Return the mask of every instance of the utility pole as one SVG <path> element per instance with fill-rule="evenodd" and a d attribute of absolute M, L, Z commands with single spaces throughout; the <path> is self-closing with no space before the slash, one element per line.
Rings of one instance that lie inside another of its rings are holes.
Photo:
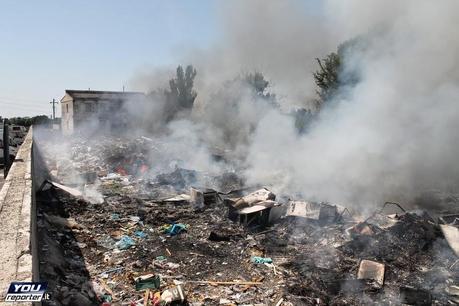
<path fill-rule="evenodd" d="M 56 104 L 60 103 L 56 101 L 55 100 L 53 97 L 53 101 L 48 103 L 52 104 L 53 111 L 53 115 L 52 118 L 54 122 L 55 119 L 55 104 Z"/>

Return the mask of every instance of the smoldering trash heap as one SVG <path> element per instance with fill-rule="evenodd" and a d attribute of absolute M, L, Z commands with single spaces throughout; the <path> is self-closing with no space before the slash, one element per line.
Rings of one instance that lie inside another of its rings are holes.
<path fill-rule="evenodd" d="M 235 169 L 218 167 L 218 171 L 205 171 L 186 168 L 167 151 L 161 141 L 145 137 L 127 138 L 103 136 L 91 141 L 76 137 L 64 144 L 68 154 L 60 154 L 59 146 L 64 146 L 58 135 L 48 135 L 39 142 L 50 176 L 37 193 L 40 272 L 40 278 L 48 280 L 53 299 L 48 305 L 154 305 L 162 303 L 185 305 L 349 305 L 375 304 L 442 305 L 458 301 L 457 281 L 459 269 L 455 236 L 457 230 L 455 215 L 434 215 L 422 210 L 410 211 L 398 203 L 382 203 L 369 214 L 334 203 L 312 201 L 293 194 L 277 193 L 262 185 L 248 185 Z M 447 208 L 453 199 L 446 197 L 441 199 Z M 220 161 L 223 157 L 215 154 L 213 159 Z M 155 167 L 155 161 L 165 166 Z"/>
<path fill-rule="evenodd" d="M 204 50 L 186 50 L 180 60 L 194 65 L 162 67 L 133 81 L 142 90 L 141 99 L 111 106 L 105 127 L 122 126 L 121 131 L 102 131 L 99 114 L 90 107 L 91 119 L 72 135 L 62 135 L 53 131 L 36 131 L 35 140 L 48 174 L 37 194 L 40 278 L 49 282 L 53 299 L 48 305 L 401 305 L 453 305 L 459 303 L 459 134 L 459 85 L 458 1 L 405 1 L 324 1 L 324 14 L 306 13 L 302 1 L 271 2 L 255 0 L 222 5 L 222 40 Z M 165 71 L 173 78 L 157 80 Z"/>

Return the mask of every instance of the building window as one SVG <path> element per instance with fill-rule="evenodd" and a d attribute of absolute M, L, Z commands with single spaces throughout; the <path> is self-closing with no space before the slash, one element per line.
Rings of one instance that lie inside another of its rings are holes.
<path fill-rule="evenodd" d="M 68 106 L 68 102 L 66 105 L 66 111 L 68 114 L 69 111 Z"/>

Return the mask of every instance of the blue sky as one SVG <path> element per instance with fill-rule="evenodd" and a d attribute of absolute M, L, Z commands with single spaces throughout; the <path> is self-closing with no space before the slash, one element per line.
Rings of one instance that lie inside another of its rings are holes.
<path fill-rule="evenodd" d="M 216 1 L 129 1 L 99 0 L 59 1 L 5 1 L 1 3 L 0 16 L 0 115 L 5 117 L 42 114 L 51 115 L 51 106 L 48 102 L 53 98 L 60 99 L 66 88 L 104 90 L 121 90 L 123 85 L 127 85 L 136 72 L 142 69 L 171 63 L 175 64 L 179 55 L 176 50 L 186 46 L 204 48 L 212 43 L 217 35 L 216 8 Z"/>
<path fill-rule="evenodd" d="M 231 8 L 231 0 L 138 0 L 132 1 L 110 0 L 55 0 L 27 1 L 1 0 L 0 5 L 0 116 L 6 117 L 19 116 L 31 116 L 40 114 L 51 115 L 52 111 L 49 101 L 54 98 L 59 100 L 67 89 L 121 90 L 124 84 L 129 91 L 129 85 L 134 77 L 155 67 L 182 64 L 179 61 L 187 51 L 207 48 L 218 43 L 221 33 L 219 18 L 222 14 L 221 10 Z M 319 0 L 297 0 L 305 4 L 305 10 L 320 11 Z"/>

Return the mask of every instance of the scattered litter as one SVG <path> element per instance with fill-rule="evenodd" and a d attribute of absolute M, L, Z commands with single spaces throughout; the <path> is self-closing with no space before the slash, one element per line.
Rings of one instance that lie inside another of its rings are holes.
<path fill-rule="evenodd" d="M 191 187 L 190 190 L 190 202 L 194 209 L 203 209 L 204 207 L 204 196 L 203 192 Z"/>
<path fill-rule="evenodd" d="M 447 214 L 449 215 L 444 215 L 440 217 L 439 218 L 439 223 L 441 224 L 458 225 L 459 225 L 459 214 Z"/>
<path fill-rule="evenodd" d="M 169 262 L 165 264 L 167 265 L 166 266 L 171 269 L 177 269 L 181 266 L 180 265 L 175 263 Z"/>
<path fill-rule="evenodd" d="M 385 268 L 384 264 L 379 263 L 374 261 L 366 260 L 362 260 L 360 264 L 357 276 L 358 279 L 371 280 L 376 281 L 381 287 L 384 283 L 384 278 Z"/>
<path fill-rule="evenodd" d="M 268 225 L 270 212 L 271 207 L 267 207 L 263 205 L 254 205 L 254 206 L 243 208 L 236 212 L 239 217 L 239 222 L 246 227 L 250 227 L 252 226 L 259 227 L 259 226 L 263 227 Z"/>
<path fill-rule="evenodd" d="M 186 194 L 181 194 L 176 196 L 164 199 L 163 201 L 168 202 L 185 202 L 190 201 L 191 198 L 190 195 Z"/>
<path fill-rule="evenodd" d="M 174 236 L 179 234 L 187 230 L 189 226 L 185 224 L 177 223 L 179 224 L 175 224 L 167 225 L 163 226 L 163 232 L 171 236 Z"/>
<path fill-rule="evenodd" d="M 185 295 L 181 286 L 182 285 L 178 285 L 174 287 L 166 290 L 162 292 L 161 297 L 161 302 L 168 303 L 176 302 L 177 301 L 181 301 L 181 302 L 185 301 Z"/>
<path fill-rule="evenodd" d="M 381 229 L 380 229 L 374 225 L 370 224 L 366 222 L 361 222 L 345 230 L 352 237 L 356 236 L 357 235 L 365 235 L 369 236 L 374 235 L 379 232 L 381 232 Z"/>
<path fill-rule="evenodd" d="M 139 221 L 141 220 L 140 217 L 136 216 L 129 216 L 130 221 L 134 222 L 135 223 L 141 222 Z"/>
<path fill-rule="evenodd" d="M 120 240 L 115 243 L 115 247 L 121 250 L 124 250 L 129 248 L 135 245 L 135 244 L 134 240 L 130 237 L 125 235 L 123 235 Z"/>
<path fill-rule="evenodd" d="M 45 217 L 47 221 L 54 224 L 58 226 L 71 228 L 78 229 L 82 228 L 82 226 L 77 223 L 75 219 L 71 218 L 63 218 L 59 216 L 51 215 L 44 214 Z"/>
<path fill-rule="evenodd" d="M 450 299 L 454 302 L 458 304 L 459 304 L 459 286 L 458 286 L 453 285 L 446 288 L 446 292 L 450 295 Z"/>
<path fill-rule="evenodd" d="M 254 281 L 255 282 L 241 281 L 185 281 L 188 283 L 204 284 L 215 285 L 241 285 L 246 286 L 259 285 L 263 284 L 262 282 L 258 282 Z"/>
<path fill-rule="evenodd" d="M 219 300 L 219 304 L 222 305 L 232 304 L 232 301 L 228 299 L 222 298 Z"/>
<path fill-rule="evenodd" d="M 268 189 L 264 188 L 251 193 L 235 201 L 234 205 L 233 205 L 236 209 L 240 209 L 258 204 L 258 203 L 270 200 L 275 200 L 276 197 L 274 193 L 270 192 Z"/>
<path fill-rule="evenodd" d="M 459 257 L 459 229 L 456 227 L 451 225 L 441 224 L 440 226 L 441 230 L 443 233 L 448 244 L 457 256 Z"/>
<path fill-rule="evenodd" d="M 110 237 L 108 236 L 103 236 L 96 240 L 96 242 L 97 244 L 107 249 L 114 249 L 116 241 Z"/>
<path fill-rule="evenodd" d="M 140 231 L 135 231 L 134 235 L 139 238 L 144 238 L 148 235 L 144 232 L 139 230 Z"/>
<path fill-rule="evenodd" d="M 40 188 L 40 190 L 45 188 L 46 184 L 49 184 L 75 197 L 82 197 L 83 195 L 83 194 L 80 190 L 63 185 L 49 180 L 45 180 L 45 181 Z"/>
<path fill-rule="evenodd" d="M 119 268 L 115 268 L 108 270 L 104 271 L 101 273 L 99 274 L 101 275 L 111 273 L 120 271 L 124 269 L 124 267 L 117 267 Z"/>
<path fill-rule="evenodd" d="M 401 205 L 389 204 L 369 215 L 334 204 L 301 199 L 299 195 L 275 194 L 267 189 L 245 185 L 236 168 L 225 174 L 214 174 L 182 168 L 185 162 L 161 154 L 165 147 L 155 139 L 107 137 L 96 141 L 89 139 L 73 140 L 71 159 L 61 154 L 46 161 L 54 175 L 53 181 L 62 182 L 74 195 L 48 182 L 37 194 L 37 229 L 40 279 L 48 281 L 51 295 L 57 299 L 57 305 L 158 305 L 162 303 L 198 305 L 273 305 L 280 306 L 303 305 L 397 305 L 401 303 L 416 305 L 446 305 L 458 301 L 459 260 L 456 254 L 458 216 L 456 210 L 441 212 L 440 226 L 423 211 L 411 212 Z M 92 203 L 85 197 L 75 197 L 75 190 L 96 191 L 104 202 Z M 87 177 L 86 182 L 76 184 L 75 172 L 78 178 Z"/>
<path fill-rule="evenodd" d="M 282 305 L 282 304 L 284 300 L 284 298 L 280 298 L 279 300 L 275 305 L 275 306 L 279 306 Z"/>
<path fill-rule="evenodd" d="M 87 244 L 86 243 L 78 242 L 77 245 L 80 249 L 86 248 L 87 246 Z"/>
<path fill-rule="evenodd" d="M 300 217 L 313 220 L 317 220 L 324 224 L 329 223 L 336 221 L 339 216 L 338 209 L 337 205 L 332 205 L 324 203 L 318 203 L 302 201 L 289 201 L 286 215 L 294 217 Z"/>
<path fill-rule="evenodd" d="M 160 277 L 157 275 L 150 274 L 148 275 L 144 275 L 136 278 L 135 281 L 135 287 L 136 291 L 139 291 L 147 289 L 159 289 L 160 287 Z"/>
<path fill-rule="evenodd" d="M 231 241 L 231 237 L 232 236 L 219 233 L 212 231 L 211 230 L 210 236 L 209 234 L 208 240 L 213 241 Z"/>
<path fill-rule="evenodd" d="M 255 256 L 252 256 L 251 258 L 251 262 L 258 264 L 272 263 L 273 262 L 272 258 L 267 258 Z"/>

